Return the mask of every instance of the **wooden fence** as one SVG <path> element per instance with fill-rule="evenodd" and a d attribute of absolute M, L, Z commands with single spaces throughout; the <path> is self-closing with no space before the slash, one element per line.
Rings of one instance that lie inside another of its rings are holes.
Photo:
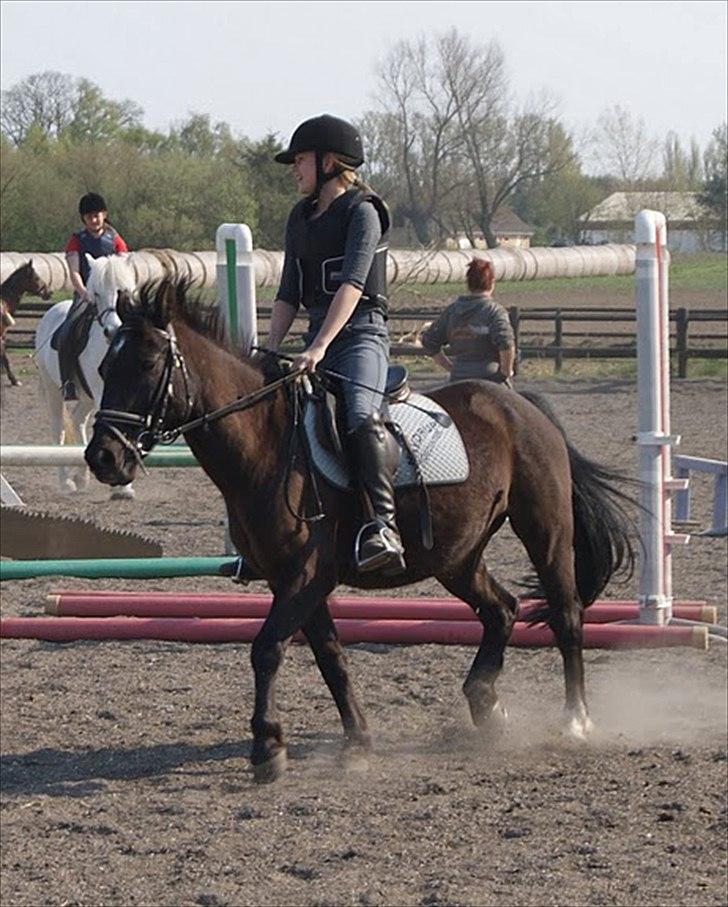
<path fill-rule="evenodd" d="M 512 306 L 508 311 L 517 339 L 520 361 L 536 358 L 553 360 L 555 372 L 561 371 L 565 359 L 623 359 L 636 357 L 636 317 L 634 309 L 574 307 L 562 308 L 540 308 Z M 728 309 L 697 309 L 679 308 L 670 312 L 670 343 L 676 377 L 686 377 L 689 359 L 728 359 Z M 435 319 L 441 312 L 442 308 L 430 307 L 391 311 L 389 323 L 393 356 L 406 357 L 425 355 L 416 341 L 417 333 L 425 322 Z M 35 326 L 50 303 L 26 302 L 16 314 L 16 323 L 7 334 L 7 347 L 32 350 Z M 287 347 L 292 348 L 306 330 L 305 317 L 297 317 L 292 326 Z M 263 337 L 267 334 L 271 306 L 259 306 L 258 311 L 259 329 Z"/>

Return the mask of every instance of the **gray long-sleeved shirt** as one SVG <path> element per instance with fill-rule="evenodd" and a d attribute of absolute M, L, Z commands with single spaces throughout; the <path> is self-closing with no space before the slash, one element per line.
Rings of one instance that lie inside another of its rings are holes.
<path fill-rule="evenodd" d="M 454 381 L 470 378 L 492 378 L 498 371 L 500 350 L 511 348 L 515 345 L 514 333 L 506 310 L 498 303 L 482 296 L 461 296 L 448 306 L 439 317 L 421 336 L 422 348 L 431 356 L 447 346 L 449 358 L 454 362 L 450 378 Z"/>

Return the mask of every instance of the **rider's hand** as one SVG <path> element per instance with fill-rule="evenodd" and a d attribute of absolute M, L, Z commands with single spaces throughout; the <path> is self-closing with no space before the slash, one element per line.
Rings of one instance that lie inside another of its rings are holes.
<path fill-rule="evenodd" d="M 314 343 L 307 349 L 296 357 L 292 364 L 292 370 L 296 371 L 313 372 L 318 364 L 323 358 L 325 354 L 325 349 L 319 346 Z"/>

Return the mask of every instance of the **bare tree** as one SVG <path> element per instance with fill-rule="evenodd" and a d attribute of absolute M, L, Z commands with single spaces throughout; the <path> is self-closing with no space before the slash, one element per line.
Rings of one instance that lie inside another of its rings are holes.
<path fill-rule="evenodd" d="M 654 175 L 654 166 L 657 150 L 657 142 L 648 136 L 643 119 L 634 116 L 627 110 L 618 105 L 614 105 L 603 112 L 599 118 L 595 135 L 597 146 L 596 156 L 600 163 L 613 175 L 619 178 L 627 187 L 636 185 L 647 180 Z"/>
<path fill-rule="evenodd" d="M 565 166 L 572 158 L 568 143 L 556 141 L 560 135 L 549 107 L 542 99 L 518 111 L 510 100 L 503 54 L 496 41 L 478 46 L 454 29 L 430 41 L 400 42 L 389 54 L 380 71 L 381 100 L 389 118 L 389 138 L 399 150 L 400 210 L 412 223 L 422 243 L 459 230 L 472 237 L 475 230 L 481 231 L 490 248 L 498 244 L 491 224 L 498 207 L 510 198 L 524 180 L 536 180 Z"/>
<path fill-rule="evenodd" d="M 143 110 L 130 100 L 118 102 L 104 97 L 100 89 L 87 79 L 73 79 L 70 75 L 51 71 L 31 75 L 2 93 L 2 109 L 0 113 L 0 124 L 3 134 L 17 147 L 32 135 L 38 135 L 46 139 L 54 139 L 66 134 L 72 141 L 96 141 L 112 139 L 123 129 L 140 126 Z"/>
<path fill-rule="evenodd" d="M 683 191 L 696 190 L 700 187 L 702 180 L 702 164 L 700 150 L 696 140 L 692 139 L 689 151 L 685 151 L 678 135 L 672 131 L 667 134 L 662 150 L 663 172 L 663 180 L 667 189 L 674 191 Z"/>
<path fill-rule="evenodd" d="M 437 68 L 433 67 L 425 39 L 412 42 L 400 41 L 392 48 L 380 66 L 378 74 L 383 113 L 369 113 L 364 123 L 380 135 L 377 144 L 381 158 L 387 157 L 397 176 L 397 205 L 400 213 L 410 221 L 421 244 L 430 245 L 441 223 L 440 210 L 452 187 L 446 174 L 448 157 L 460 140 L 456 131 L 455 111 L 452 99 L 445 90 Z"/>
<path fill-rule="evenodd" d="M 71 121 L 74 97 L 73 77 L 57 72 L 47 71 L 32 75 L 8 90 L 2 92 L 2 110 L 0 114 L 0 123 L 4 134 L 16 145 L 20 144 L 34 127 L 45 135 L 56 135 Z"/>

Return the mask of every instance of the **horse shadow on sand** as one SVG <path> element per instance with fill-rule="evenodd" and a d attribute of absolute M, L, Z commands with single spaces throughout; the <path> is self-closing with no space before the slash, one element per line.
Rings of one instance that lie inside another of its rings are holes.
<path fill-rule="evenodd" d="M 199 746 L 186 743 L 170 743 L 130 748 L 114 747 L 80 750 L 64 750 L 56 748 L 41 748 L 26 753 L 0 754 L 0 787 L 5 797 L 41 795 L 63 797 L 86 797 L 102 792 L 108 782 L 154 777 L 171 782 L 184 779 L 185 786 L 189 786 L 190 776 L 196 776 L 200 787 L 212 787 L 211 764 L 231 761 L 231 781 L 245 782 L 249 773 L 250 741 L 227 741 L 211 745 Z M 335 734 L 309 734 L 302 742 L 289 744 L 289 756 L 293 759 L 305 759 L 315 753 L 333 747 L 336 741 Z M 240 759 L 246 760 L 244 767 L 236 762 Z"/>

